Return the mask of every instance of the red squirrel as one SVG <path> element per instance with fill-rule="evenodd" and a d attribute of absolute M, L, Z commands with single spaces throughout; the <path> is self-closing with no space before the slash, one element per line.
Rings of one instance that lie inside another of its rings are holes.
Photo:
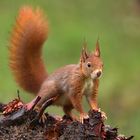
<path fill-rule="evenodd" d="M 34 9 L 28 6 L 21 8 L 17 17 L 16 22 L 13 28 L 11 35 L 10 46 L 9 50 L 10 54 L 10 67 L 12 71 L 16 81 L 23 89 L 29 92 L 41 97 L 41 99 L 37 105 L 40 108 L 45 101 L 54 96 L 58 96 L 56 100 L 52 105 L 62 106 L 65 114 L 70 115 L 73 119 L 72 109 L 76 109 L 79 113 L 80 117 L 80 121 L 83 122 L 83 120 L 89 116 L 84 112 L 82 105 L 82 99 L 83 95 L 85 95 L 89 104 L 91 109 L 98 110 L 97 99 L 98 89 L 99 83 L 99 79 L 102 73 L 103 68 L 103 64 L 102 60 L 100 56 L 100 50 L 98 41 L 97 40 L 95 51 L 89 54 L 84 46 L 81 55 L 79 64 L 73 64 L 67 65 L 57 70 L 49 75 L 47 74 L 44 63 L 42 59 L 42 47 L 48 35 L 48 22 L 40 9 Z M 27 109 L 31 108 L 33 101 L 27 104 Z"/>

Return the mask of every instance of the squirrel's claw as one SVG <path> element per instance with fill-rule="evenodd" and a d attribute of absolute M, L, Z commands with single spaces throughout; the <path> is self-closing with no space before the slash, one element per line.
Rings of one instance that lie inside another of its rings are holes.
<path fill-rule="evenodd" d="M 44 124 L 46 122 L 47 118 L 48 117 L 44 114 L 43 113 L 39 120 L 39 122 Z"/>
<path fill-rule="evenodd" d="M 89 118 L 88 114 L 84 113 L 80 114 L 80 121 L 83 125 L 84 122 L 84 119 L 88 119 Z"/>

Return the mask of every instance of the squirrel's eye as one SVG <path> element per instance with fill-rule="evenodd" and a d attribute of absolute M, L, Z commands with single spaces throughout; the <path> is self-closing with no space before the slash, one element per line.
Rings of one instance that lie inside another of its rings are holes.
<path fill-rule="evenodd" d="M 87 64 L 88 67 L 91 67 L 91 63 L 89 61 Z"/>

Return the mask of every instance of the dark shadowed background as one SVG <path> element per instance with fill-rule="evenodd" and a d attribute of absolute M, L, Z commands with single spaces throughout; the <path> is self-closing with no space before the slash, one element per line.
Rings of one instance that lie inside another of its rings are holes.
<path fill-rule="evenodd" d="M 135 139 L 140 139 L 139 131 L 140 117 L 140 61 L 140 0 L 105 0 L 107 1 L 99 0 L 60 0 L 26 0 L 22 1 L 16 0 L 0 0 L 0 102 L 7 103 L 17 96 L 16 90 L 20 88 L 20 97 L 26 102 L 30 101 L 33 97 L 33 96 L 23 91 L 15 82 L 8 66 L 8 41 L 10 32 L 19 8 L 24 5 L 30 5 L 36 7 L 41 7 L 48 18 L 50 31 L 48 40 L 44 46 L 44 60 L 45 60 L 47 69 L 50 73 L 59 67 L 64 65 L 78 62 L 84 38 L 86 38 L 90 52 L 94 49 L 97 38 L 99 37 L 102 56 L 104 63 L 104 72 L 100 81 L 99 98 L 99 107 L 107 113 L 108 119 L 106 123 L 116 127 L 116 126 L 120 128 L 120 132 L 126 134 L 135 135 Z M 61 108 L 52 107 L 47 110 L 54 114 L 63 114 Z M 85 110 L 88 111 L 88 105 L 84 101 Z"/>

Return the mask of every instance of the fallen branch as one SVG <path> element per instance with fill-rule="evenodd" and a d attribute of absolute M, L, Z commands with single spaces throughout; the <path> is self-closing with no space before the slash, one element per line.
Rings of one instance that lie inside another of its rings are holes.
<path fill-rule="evenodd" d="M 0 115 L 0 139 L 4 140 L 7 139 L 13 140 L 18 139 L 24 139 L 29 140 L 27 139 L 39 140 L 37 139 L 46 140 L 97 140 L 130 140 L 134 137 L 133 136 L 129 137 L 126 137 L 122 135 L 118 135 L 118 130 L 117 128 L 113 128 L 108 125 L 104 125 L 104 120 L 101 115 L 101 112 L 95 111 L 93 110 L 88 112 L 89 116 L 89 119 L 85 120 L 83 124 L 77 121 L 73 121 L 69 116 L 59 117 L 52 116 L 46 113 L 43 113 L 44 111 L 45 108 L 52 103 L 55 98 L 52 98 L 45 103 L 39 112 L 33 109 L 29 111 L 27 111 L 24 105 L 20 108 L 14 112 L 14 111 L 5 115 Z M 42 113 L 46 118 L 44 122 L 39 121 L 42 115 Z M 1 105 L 1 109 L 2 111 L 5 106 L 6 105 Z"/>

